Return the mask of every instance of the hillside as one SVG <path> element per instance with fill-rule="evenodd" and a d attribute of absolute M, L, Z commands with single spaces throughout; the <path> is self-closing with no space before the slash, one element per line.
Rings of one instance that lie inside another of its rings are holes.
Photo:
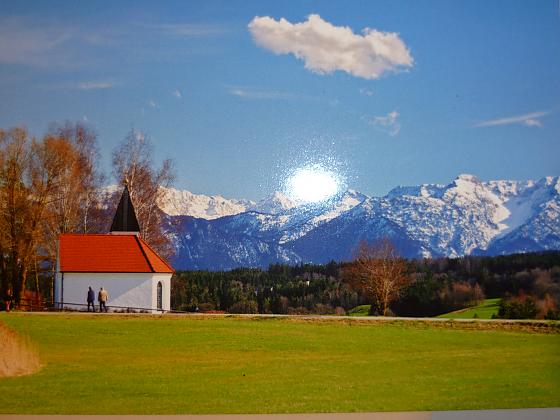
<path fill-rule="evenodd" d="M 481 304 L 475 306 L 460 310 L 444 314 L 437 316 L 440 318 L 463 319 L 471 319 L 475 318 L 484 319 L 491 319 L 493 315 L 498 313 L 500 301 L 502 299 L 496 298 L 492 299 L 488 299 L 484 300 Z"/>

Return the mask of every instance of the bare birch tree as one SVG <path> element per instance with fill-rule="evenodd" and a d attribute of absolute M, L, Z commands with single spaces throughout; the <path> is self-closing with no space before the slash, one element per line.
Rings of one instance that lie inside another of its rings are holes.
<path fill-rule="evenodd" d="M 3 156 L 0 171 L 0 187 L 1 217 L 4 228 L 2 234 L 4 238 L 3 243 L 8 245 L 7 264 L 10 268 L 9 282 L 14 291 L 16 300 L 20 301 L 25 291 L 27 276 L 30 269 L 34 266 L 43 238 L 43 229 L 47 207 L 59 183 L 61 169 L 64 165 L 64 151 L 49 139 L 39 142 L 35 140 L 30 141 L 24 128 L 15 128 L 7 132 L 3 137 L 1 143 Z"/>
<path fill-rule="evenodd" d="M 45 226 L 50 217 L 50 207 L 60 199 L 58 192 L 63 187 L 65 179 L 65 170 L 74 153 L 73 146 L 63 139 L 47 136 L 41 141 L 32 140 L 27 181 L 30 191 L 27 201 L 27 207 L 26 218 L 23 231 L 23 243 L 21 255 L 21 265 L 20 282 L 17 288 L 19 294 L 17 298 L 21 298 L 26 288 L 27 277 L 30 271 L 36 267 L 36 263 L 39 258 L 54 260 L 54 255 L 49 254 L 48 249 L 52 242 L 45 234 Z"/>
<path fill-rule="evenodd" d="M 28 167 L 29 157 L 29 139 L 25 128 L 14 128 L 7 131 L 0 131 L 0 244 L 2 248 L 2 290 L 4 294 L 9 288 L 17 292 L 21 269 L 21 256 L 24 235 L 25 219 L 27 212 L 27 198 L 29 194 L 29 190 L 24 182 L 24 177 Z"/>
<path fill-rule="evenodd" d="M 102 231 L 100 210 L 102 206 L 101 190 L 104 177 L 99 171 L 98 167 L 99 155 L 95 133 L 90 129 L 81 123 L 72 124 L 67 122 L 64 126 L 56 126 L 52 128 L 50 136 L 58 138 L 70 144 L 72 149 L 67 158 L 67 164 L 62 175 L 63 180 L 52 210 L 57 225 L 55 230 L 58 234 L 66 232 L 74 232 L 85 233 Z"/>
<path fill-rule="evenodd" d="M 164 160 L 160 168 L 156 169 L 152 160 L 153 150 L 149 139 L 142 133 L 133 129 L 128 134 L 123 141 L 113 150 L 113 174 L 121 186 L 127 183 L 131 198 L 141 230 L 140 234 L 145 241 L 163 256 L 170 257 L 172 252 L 171 244 L 166 231 L 164 221 L 164 215 L 157 205 L 158 198 L 163 192 L 161 187 L 170 187 L 174 178 L 172 161 L 168 159 Z"/>
<path fill-rule="evenodd" d="M 27 278 L 30 272 L 35 272 L 35 288 L 38 289 L 39 276 L 38 271 L 44 267 L 43 261 L 49 261 L 54 271 L 54 263 L 56 256 L 56 242 L 60 233 L 69 232 L 86 231 L 83 214 L 89 211 L 88 196 L 92 195 L 93 185 L 92 174 L 95 170 L 93 161 L 86 155 L 91 149 L 91 142 L 84 145 L 82 141 L 51 134 L 46 136 L 40 141 L 29 139 L 26 130 L 22 128 L 15 128 L 7 131 L 0 131 L 0 248 L 2 283 L 2 291 L 12 288 L 17 300 L 21 300 L 26 288 Z"/>
<path fill-rule="evenodd" d="M 354 260 L 343 269 L 343 276 L 353 287 L 361 290 L 372 300 L 373 304 L 378 305 L 383 315 L 386 316 L 391 303 L 395 301 L 399 296 L 402 289 L 411 282 L 411 278 L 407 273 L 407 265 L 405 260 L 399 257 L 394 246 L 388 239 L 383 239 L 372 245 L 364 241 L 359 244 Z"/>

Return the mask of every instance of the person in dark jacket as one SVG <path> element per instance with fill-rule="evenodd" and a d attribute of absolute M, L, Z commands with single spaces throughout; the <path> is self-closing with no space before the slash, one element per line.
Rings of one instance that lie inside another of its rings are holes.
<path fill-rule="evenodd" d="M 10 310 L 13 298 L 13 293 L 11 288 L 9 288 L 6 293 L 5 300 L 4 298 L 6 308 L 6 312 L 10 312 Z"/>
<path fill-rule="evenodd" d="M 94 313 L 95 311 L 95 307 L 94 303 L 95 301 L 95 294 L 94 290 L 93 290 L 90 285 L 87 295 L 87 302 L 88 308 L 87 306 L 88 313 L 90 310 L 90 304 Z"/>

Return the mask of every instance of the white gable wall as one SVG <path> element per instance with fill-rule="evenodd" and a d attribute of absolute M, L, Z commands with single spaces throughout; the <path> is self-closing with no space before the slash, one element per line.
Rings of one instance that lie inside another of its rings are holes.
<path fill-rule="evenodd" d="M 171 278 L 172 274 L 158 273 L 153 273 L 152 276 L 152 297 L 151 308 L 157 308 L 157 286 L 158 282 L 162 282 L 162 310 L 170 310 L 170 298 Z"/>
<path fill-rule="evenodd" d="M 82 310 L 88 307 L 79 305 L 87 305 L 87 292 L 90 285 L 95 292 L 96 300 L 96 311 L 100 308 L 96 297 L 101 286 L 109 293 L 108 307 L 115 306 L 123 308 L 113 308 L 117 310 L 131 308 L 143 308 L 157 310 L 157 283 L 161 281 L 163 288 L 163 298 L 162 302 L 163 310 L 170 310 L 170 286 L 171 274 L 155 273 L 63 273 L 63 282 L 61 273 L 57 273 L 55 289 L 55 295 L 57 302 L 63 302 L 64 307 Z"/>

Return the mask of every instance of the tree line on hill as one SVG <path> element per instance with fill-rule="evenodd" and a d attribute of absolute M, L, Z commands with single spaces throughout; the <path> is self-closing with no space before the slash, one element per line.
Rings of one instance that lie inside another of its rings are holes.
<path fill-rule="evenodd" d="M 270 265 L 267 270 L 253 269 L 238 269 L 224 272 L 194 271 L 177 272 L 172 279 L 172 309 L 184 311 L 220 311 L 232 313 L 323 314 L 346 314 L 350 309 L 363 304 L 371 304 L 371 314 L 424 317 L 437 315 L 479 304 L 486 298 L 502 298 L 501 316 L 505 318 L 558 318 L 558 303 L 560 299 L 560 252 L 551 252 L 489 257 L 468 256 L 460 258 L 446 258 L 415 260 L 406 260 L 406 275 L 410 278 L 387 308 L 359 285 L 348 280 L 348 268 L 352 263 L 331 262 L 325 265 L 302 264 L 294 266 L 279 264 Z"/>
<path fill-rule="evenodd" d="M 491 257 L 480 257 L 468 256 L 460 258 L 425 259 L 411 262 L 411 272 L 415 280 L 404 292 L 394 308 L 399 314 L 414 316 L 421 314 L 429 316 L 444 313 L 463 308 L 487 298 L 501 298 L 500 315 L 505 318 L 557 318 L 560 299 L 560 251 L 519 254 Z M 515 314 L 507 311 L 508 305 L 526 302 L 535 307 L 536 311 Z"/>
<path fill-rule="evenodd" d="M 108 194 L 104 184 L 107 177 L 102 173 L 96 134 L 92 129 L 82 123 L 53 125 L 41 139 L 32 138 L 24 127 L 17 127 L 5 130 L 0 129 L 0 300 L 12 299 L 17 303 L 40 296 L 51 298 L 56 264 L 57 238 L 64 233 L 107 233 L 121 192 L 120 188 L 112 194 Z M 169 186 L 173 178 L 172 163 L 166 159 L 158 169 L 153 163 L 151 145 L 148 139 L 140 132 L 132 129 L 119 145 L 112 152 L 112 176 L 120 186 L 127 182 L 141 228 L 142 237 L 154 248 L 163 255 L 170 255 L 170 240 L 163 234 L 163 216 L 154 199 L 160 186 Z"/>

